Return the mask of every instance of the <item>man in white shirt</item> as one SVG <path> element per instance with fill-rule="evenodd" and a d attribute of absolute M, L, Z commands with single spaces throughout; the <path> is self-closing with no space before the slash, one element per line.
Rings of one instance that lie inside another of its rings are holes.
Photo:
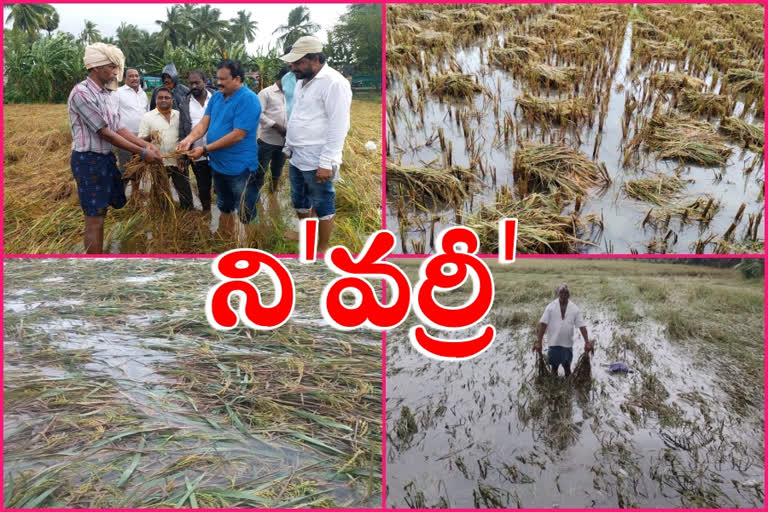
<path fill-rule="evenodd" d="M 258 94 L 262 109 L 259 125 L 258 151 L 259 167 L 259 172 L 265 175 L 267 170 L 271 168 L 272 179 L 271 184 L 271 192 L 276 193 L 286 158 L 282 151 L 285 144 L 286 127 L 287 121 L 286 98 L 282 86 L 282 79 L 288 72 L 287 68 L 282 68 L 278 73 L 274 84 L 261 90 Z"/>
<path fill-rule="evenodd" d="M 130 131 L 133 135 L 137 135 L 140 123 L 144 115 L 148 110 L 149 102 L 145 92 L 140 86 L 140 80 L 138 70 L 130 68 L 125 71 L 125 84 L 117 90 L 120 121 L 120 125 Z M 118 148 L 119 169 L 123 174 L 125 170 L 125 164 L 131 157 L 132 153 Z"/>
<path fill-rule="evenodd" d="M 202 119 L 213 93 L 206 88 L 206 76 L 201 70 L 193 70 L 188 74 L 189 91 L 179 105 L 180 111 L 179 140 L 183 140 Z M 212 176 L 208 158 L 205 154 L 192 162 L 192 168 L 196 179 L 199 197 L 201 201 L 203 212 L 209 213 L 211 209 L 211 198 Z M 188 176 L 188 157 L 182 157 L 179 161 L 179 169 L 184 176 Z M 207 142 L 206 136 L 204 135 L 189 147 L 191 149 L 205 146 Z"/>
<path fill-rule="evenodd" d="M 326 65 L 321 41 L 311 36 L 305 36 L 298 39 L 289 53 L 281 57 L 290 67 L 297 79 L 291 115 L 288 122 L 284 152 L 291 160 L 290 165 L 291 198 L 299 219 L 316 215 L 319 219 L 318 253 L 327 252 L 335 213 L 335 193 L 333 182 L 337 179 L 345 138 L 349 129 L 352 92 L 349 82 L 339 73 Z M 290 239 L 298 240 L 298 233 L 288 232 L 285 236 Z"/>
<path fill-rule="evenodd" d="M 163 86 L 156 92 L 156 108 L 146 113 L 140 122 L 138 137 L 148 141 L 154 140 L 162 155 L 173 153 L 178 140 L 180 115 L 178 111 L 172 109 L 173 100 L 171 91 Z M 186 175 L 182 175 L 177 167 L 177 160 L 173 158 L 163 158 L 163 162 L 168 173 L 179 196 L 181 208 L 187 210 L 193 209 L 193 205 L 190 184 Z"/>
<path fill-rule="evenodd" d="M 537 352 L 542 352 L 542 340 L 544 335 L 548 330 L 548 350 L 547 357 L 552 370 L 553 376 L 557 376 L 559 365 L 563 366 L 566 378 L 570 375 L 571 369 L 574 328 L 578 328 L 585 342 L 585 352 L 591 352 L 592 345 L 588 338 L 587 328 L 581 310 L 573 303 L 569 301 L 570 292 L 566 283 L 561 283 L 557 288 L 557 299 L 548 304 L 541 318 L 538 333 L 538 337 L 533 349 Z"/>

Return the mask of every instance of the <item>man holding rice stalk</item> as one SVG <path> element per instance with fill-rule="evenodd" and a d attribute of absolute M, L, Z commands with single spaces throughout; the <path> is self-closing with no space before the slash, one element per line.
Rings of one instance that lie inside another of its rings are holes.
<path fill-rule="evenodd" d="M 185 138 L 177 144 L 177 151 L 189 151 L 187 155 L 193 161 L 207 154 L 213 173 L 214 188 L 217 198 L 217 207 L 221 211 L 220 226 L 224 235 L 233 236 L 235 227 L 234 214 L 239 211 L 240 219 L 247 227 L 256 216 L 256 207 L 263 182 L 263 175 L 259 178 L 258 147 L 256 139 L 261 111 L 261 106 L 257 95 L 244 85 L 245 73 L 239 60 L 225 59 L 219 63 L 217 73 L 217 86 L 219 91 L 212 96 L 202 119 Z M 205 135 L 207 144 L 189 150 L 190 145 Z"/>
<path fill-rule="evenodd" d="M 86 47 L 83 62 L 88 72 L 87 78 L 75 86 L 69 96 L 67 104 L 72 140 L 71 169 L 77 185 L 79 200 L 85 216 L 84 247 L 86 253 L 103 253 L 103 239 L 104 221 L 108 207 L 121 208 L 126 204 L 124 186 L 113 150 L 113 146 L 139 155 L 146 162 L 158 162 L 162 159 L 159 150 L 149 143 L 138 138 L 120 124 L 119 110 L 112 108 L 108 86 L 116 88 L 117 80 L 122 78 L 125 57 L 117 46 L 101 43 L 95 43 Z"/>
<path fill-rule="evenodd" d="M 558 375 L 559 366 L 563 366 L 566 378 L 571 375 L 571 364 L 573 357 L 573 340 L 574 328 L 578 328 L 585 342 L 585 353 L 589 353 L 593 348 L 588 338 L 587 328 L 580 309 L 574 302 L 569 302 L 570 293 L 567 283 L 560 283 L 556 290 L 557 298 L 548 304 L 540 320 L 537 339 L 532 350 L 542 353 L 542 340 L 545 332 L 549 331 L 547 358 L 551 367 L 553 377 Z"/>
<path fill-rule="evenodd" d="M 280 58 L 289 65 L 297 80 L 290 117 L 288 121 L 284 152 L 290 159 L 289 173 L 292 202 L 299 218 L 319 217 L 318 254 L 327 252 L 335 213 L 335 191 L 333 183 L 337 178 L 345 139 L 350 126 L 350 112 L 352 93 L 349 81 L 326 64 L 322 41 L 312 36 L 305 36 L 298 39 L 289 52 Z M 287 239 L 298 240 L 298 232 L 286 232 Z"/>
<path fill-rule="evenodd" d="M 156 107 L 145 114 L 142 119 L 139 129 L 138 136 L 142 139 L 156 143 L 164 155 L 172 154 L 179 138 L 180 112 L 172 108 L 173 104 L 172 92 L 164 87 L 156 89 Z M 181 210 L 193 210 L 193 201 L 190 183 L 186 172 L 182 173 L 177 165 L 177 159 L 172 156 L 163 159 L 164 166 L 178 194 Z"/>

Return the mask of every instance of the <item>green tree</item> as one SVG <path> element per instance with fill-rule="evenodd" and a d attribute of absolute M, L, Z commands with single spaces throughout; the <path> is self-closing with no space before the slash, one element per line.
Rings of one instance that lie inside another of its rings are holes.
<path fill-rule="evenodd" d="M 85 20 L 84 28 L 80 35 L 80 41 L 87 45 L 100 41 L 101 37 L 100 31 L 96 28 L 97 24 L 88 20 Z"/>
<path fill-rule="evenodd" d="M 188 30 L 187 20 L 185 14 L 183 13 L 180 5 L 176 5 L 166 9 L 166 20 L 156 20 L 155 23 L 159 25 L 161 29 L 161 36 L 169 41 L 175 46 L 177 46 L 186 41 L 186 34 Z"/>
<path fill-rule="evenodd" d="M 329 34 L 329 43 L 327 52 L 331 63 L 336 67 L 340 68 L 347 65 L 353 66 L 357 72 L 374 73 L 380 73 L 382 66 L 381 54 L 382 50 L 381 17 L 381 7 L 377 4 L 354 4 L 347 7 L 347 12 L 341 16 L 339 22 Z"/>
<path fill-rule="evenodd" d="M 290 11 L 287 24 L 278 26 L 272 34 L 280 34 L 277 40 L 278 45 L 283 47 L 284 52 L 287 53 L 292 45 L 302 36 L 311 35 L 320 30 L 320 26 L 311 21 L 309 8 L 306 6 L 298 6 Z"/>
<path fill-rule="evenodd" d="M 12 29 L 25 32 L 31 37 L 35 35 L 42 29 L 46 27 L 45 16 L 52 16 L 55 10 L 51 5 L 45 4 L 8 4 L 3 7 L 10 10 L 8 17 L 6 19 L 6 24 L 13 22 Z"/>
<path fill-rule="evenodd" d="M 211 7 L 212 6 L 207 4 L 195 9 L 189 21 L 192 29 L 193 43 L 197 44 L 205 40 L 211 40 L 221 43 L 225 42 L 228 26 L 226 21 L 220 19 L 221 13 L 219 9 Z"/>
<path fill-rule="evenodd" d="M 38 103 L 47 103 L 62 102 L 66 100 L 74 84 L 86 75 L 82 62 L 84 47 L 77 42 L 74 37 L 66 33 L 60 33 L 52 37 L 43 37 L 30 44 L 17 46 L 13 51 L 6 51 L 4 64 L 7 81 L 5 89 L 5 100 L 11 102 Z"/>
<path fill-rule="evenodd" d="M 52 36 L 53 31 L 54 31 L 58 28 L 60 21 L 60 17 L 57 11 L 54 8 L 51 13 L 44 15 L 44 24 L 42 28 L 47 32 L 49 37 Z"/>
<path fill-rule="evenodd" d="M 255 38 L 255 34 L 258 29 L 258 22 L 251 20 L 251 13 L 247 13 L 244 9 L 237 12 L 237 18 L 230 18 L 230 30 L 233 42 L 240 42 L 244 44 L 248 42 L 253 42 Z"/>
<path fill-rule="evenodd" d="M 144 51 L 142 34 L 139 28 L 135 25 L 122 22 L 116 31 L 116 37 L 120 48 L 125 56 L 127 66 L 136 67 L 144 63 Z"/>

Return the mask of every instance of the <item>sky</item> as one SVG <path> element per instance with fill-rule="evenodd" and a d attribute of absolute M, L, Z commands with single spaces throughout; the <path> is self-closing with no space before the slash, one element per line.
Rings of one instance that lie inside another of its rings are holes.
<path fill-rule="evenodd" d="M 61 4 L 51 3 L 59 13 L 60 19 L 59 29 L 77 35 L 82 31 L 85 19 L 94 22 L 103 36 L 115 36 L 115 31 L 122 21 L 133 24 L 151 33 L 159 31 L 160 27 L 154 20 L 166 20 L 166 10 L 174 4 Z M 221 11 L 221 18 L 226 20 L 236 17 L 237 11 L 242 10 L 252 13 L 251 19 L 259 23 L 255 41 L 247 45 L 248 52 L 253 53 L 261 46 L 266 50 L 268 45 L 275 46 L 275 36 L 271 33 L 280 25 L 286 24 L 290 10 L 299 5 L 308 5 L 311 20 L 321 26 L 321 31 L 316 34 L 324 43 L 327 39 L 327 34 L 338 21 L 339 17 L 346 11 L 347 4 L 256 4 L 252 3 L 234 4 L 213 4 L 213 6 Z M 9 11 L 5 10 L 4 22 Z"/>

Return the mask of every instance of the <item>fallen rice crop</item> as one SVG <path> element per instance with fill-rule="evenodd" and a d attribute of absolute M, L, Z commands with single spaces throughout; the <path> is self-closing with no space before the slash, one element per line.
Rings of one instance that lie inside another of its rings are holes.
<path fill-rule="evenodd" d="M 131 508 L 231 508 L 374 507 L 381 501 L 381 338 L 367 334 L 335 331 L 320 323 L 316 306 L 323 286 L 332 277 L 322 265 L 311 268 L 285 261 L 297 283 L 297 306 L 290 320 L 278 330 L 261 331 L 239 328 L 227 332 L 212 330 L 203 312 L 206 291 L 215 282 L 208 259 L 14 260 L 5 264 L 4 381 L 4 507 Z M 253 283 L 268 296 L 273 292 L 268 278 L 259 277 Z"/>

